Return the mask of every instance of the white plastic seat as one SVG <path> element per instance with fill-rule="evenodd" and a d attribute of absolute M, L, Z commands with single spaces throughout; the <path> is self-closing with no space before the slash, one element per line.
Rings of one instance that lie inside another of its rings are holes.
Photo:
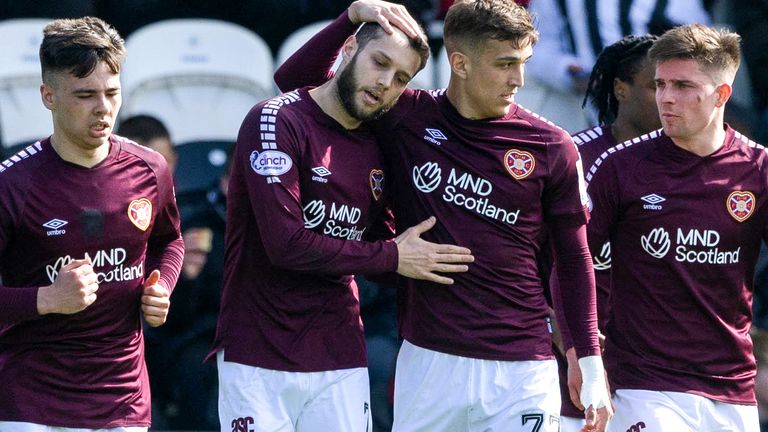
<path fill-rule="evenodd" d="M 0 40 L 2 44 L 0 51 L 0 141 L 5 149 L 1 152 L 7 155 L 19 147 L 52 134 L 52 122 L 50 113 L 42 103 L 39 89 L 42 82 L 39 55 L 39 47 L 43 37 L 42 30 L 50 20 L 46 19 L 14 19 L 0 22 Z"/>
<path fill-rule="evenodd" d="M 294 53 L 300 48 L 313 36 L 329 24 L 332 20 L 325 20 L 313 23 L 300 28 L 289 35 L 283 42 L 278 50 L 276 58 L 276 68 L 281 65 Z M 434 60 L 430 58 L 423 69 L 410 81 L 409 87 L 415 88 L 430 89 L 434 87 Z M 336 71 L 341 63 L 342 59 L 340 54 L 333 65 L 333 70 Z"/>
<path fill-rule="evenodd" d="M 235 140 L 242 120 L 253 105 L 275 94 L 272 77 L 274 63 L 268 46 L 257 34 L 236 24 L 211 19 L 175 19 L 154 23 L 141 28 L 130 35 L 126 41 L 127 55 L 122 74 L 123 98 L 122 118 L 139 114 L 148 114 L 158 118 L 166 125 L 174 142 L 178 145 L 188 142 L 206 140 Z"/>

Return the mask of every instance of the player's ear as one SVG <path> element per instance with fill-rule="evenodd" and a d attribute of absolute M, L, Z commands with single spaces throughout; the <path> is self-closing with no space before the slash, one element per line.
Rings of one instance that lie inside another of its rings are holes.
<path fill-rule="evenodd" d="M 613 84 L 613 88 L 616 99 L 620 102 L 626 101 L 629 96 L 629 89 L 627 83 L 615 77 Z"/>
<path fill-rule="evenodd" d="M 347 38 L 344 43 L 341 50 L 342 59 L 346 62 L 350 61 L 350 60 L 354 55 L 357 49 L 357 44 L 356 37 L 353 35 Z"/>
<path fill-rule="evenodd" d="M 449 63 L 451 67 L 452 73 L 463 79 L 466 79 L 469 68 L 470 70 L 469 60 L 468 56 L 461 52 L 457 51 L 454 51 L 448 54 L 449 59 Z"/>
<path fill-rule="evenodd" d="M 732 86 L 727 83 L 721 83 L 716 89 L 717 96 L 716 107 L 722 107 L 728 101 L 732 93 Z"/>
<path fill-rule="evenodd" d="M 40 85 L 40 89 L 41 99 L 43 103 L 46 108 L 52 111 L 54 110 L 54 92 L 52 87 L 44 83 Z"/>

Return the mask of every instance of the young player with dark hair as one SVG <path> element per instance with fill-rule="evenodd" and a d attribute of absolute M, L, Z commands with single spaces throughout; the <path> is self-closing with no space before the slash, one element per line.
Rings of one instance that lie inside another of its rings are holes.
<path fill-rule="evenodd" d="M 182 266 L 183 246 L 171 175 L 161 155 L 111 133 L 121 104 L 120 67 L 125 52 L 122 39 L 113 28 L 96 17 L 54 21 L 45 27 L 40 52 L 42 71 L 41 100 L 52 113 L 53 135 L 25 148 L 0 165 L 0 310 L 0 431 L 27 432 L 64 431 L 146 431 L 150 423 L 150 392 L 145 364 L 141 315 L 151 327 L 165 323 L 170 303 L 169 298 Z"/>

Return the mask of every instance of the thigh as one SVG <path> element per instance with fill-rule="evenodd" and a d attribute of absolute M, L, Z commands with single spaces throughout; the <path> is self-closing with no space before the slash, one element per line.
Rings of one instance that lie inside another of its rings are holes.
<path fill-rule="evenodd" d="M 757 406 L 751 406 L 731 404 L 719 402 L 712 402 L 713 407 L 710 417 L 710 425 L 707 430 L 714 432 L 760 432 L 760 427 Z"/>
<path fill-rule="evenodd" d="M 638 390 L 617 390 L 612 400 L 615 408 L 615 413 L 608 425 L 607 432 L 702 432 L 696 424 L 696 420 L 690 417 L 686 410 L 692 415 L 697 411 L 694 406 L 687 408 L 679 404 L 684 401 L 671 399 L 665 392 Z"/>
<path fill-rule="evenodd" d="M 49 432 L 49 428 L 48 426 L 32 423 L 24 422 L 4 421 L 0 421 L 0 432 Z"/>
<path fill-rule="evenodd" d="M 579 418 L 564 416 L 560 416 L 560 432 L 580 432 L 582 428 L 585 424 L 585 420 L 583 418 Z"/>
<path fill-rule="evenodd" d="M 471 424 L 470 430 L 474 432 L 558 432 L 560 428 L 560 412 L 561 404 L 556 361 L 552 360 L 544 361 L 501 361 L 473 360 L 475 365 L 472 377 L 473 385 L 470 392 L 474 397 L 470 414 Z"/>
<path fill-rule="evenodd" d="M 221 431 L 246 432 L 294 432 L 294 426 L 305 400 L 300 381 L 304 376 L 301 374 L 257 368 L 223 360 L 223 352 L 218 352 L 217 357 L 217 365 L 219 380 L 219 398 L 218 405 Z"/>
<path fill-rule="evenodd" d="M 366 432 L 371 430 L 371 418 L 369 388 L 369 376 L 366 367 L 342 370 L 313 373 L 310 391 L 311 399 L 304 407 L 296 423 L 296 432 Z"/>
<path fill-rule="evenodd" d="M 469 426 L 468 411 L 469 407 L 468 390 L 468 376 L 470 369 L 468 359 L 449 355 L 421 348 L 405 341 L 402 345 L 398 355 L 395 376 L 394 419 L 392 432 L 432 432 L 439 431 L 462 432 L 467 431 Z"/>

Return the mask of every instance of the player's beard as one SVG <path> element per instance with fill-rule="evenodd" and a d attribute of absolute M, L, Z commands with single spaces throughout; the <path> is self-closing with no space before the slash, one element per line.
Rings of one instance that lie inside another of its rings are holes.
<path fill-rule="evenodd" d="M 377 109 L 366 113 L 361 106 L 356 101 L 355 95 L 359 89 L 356 71 L 357 52 L 349 62 L 337 76 L 336 86 L 341 104 L 347 113 L 354 118 L 361 121 L 365 121 L 374 120 L 380 117 L 385 113 L 393 106 L 397 99 L 394 100 L 388 104 L 384 104 Z M 380 97 L 383 97 L 383 91 Z"/>

